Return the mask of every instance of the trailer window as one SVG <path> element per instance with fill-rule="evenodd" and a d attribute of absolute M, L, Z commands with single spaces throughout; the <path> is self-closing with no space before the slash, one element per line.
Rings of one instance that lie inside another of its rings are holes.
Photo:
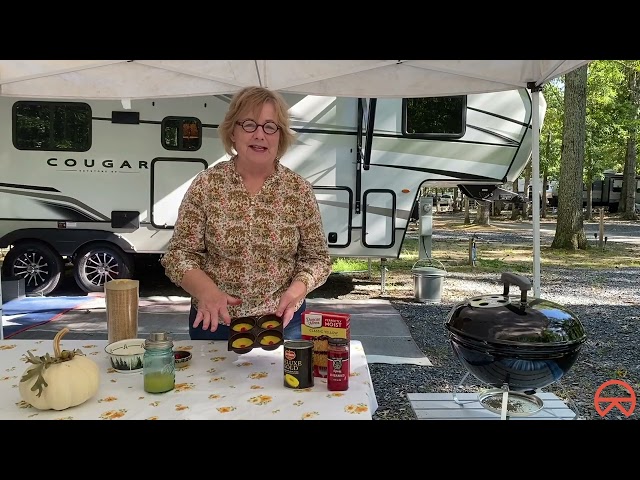
<path fill-rule="evenodd" d="M 623 180 L 621 179 L 613 179 L 612 184 L 612 191 L 615 192 L 622 192 L 622 188 Z"/>
<path fill-rule="evenodd" d="M 187 117 L 166 117 L 162 122 L 162 145 L 166 150 L 197 151 L 201 146 L 202 142 L 202 127 L 201 123 L 197 118 Z"/>
<path fill-rule="evenodd" d="M 459 138 L 464 135 L 466 126 L 466 96 L 443 96 L 439 97 L 408 98 L 403 100 L 402 131 L 405 136 L 418 138 Z"/>
<path fill-rule="evenodd" d="M 91 146 L 91 109 L 89 105 L 84 103 L 79 103 L 20 101 L 13 104 L 13 142 L 16 149 L 23 150 L 78 151 L 88 151 Z"/>

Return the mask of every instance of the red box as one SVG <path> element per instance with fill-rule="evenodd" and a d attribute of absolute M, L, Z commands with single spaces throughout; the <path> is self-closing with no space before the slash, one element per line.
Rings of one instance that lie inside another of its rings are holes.
<path fill-rule="evenodd" d="M 314 344 L 313 359 L 313 372 L 315 377 L 327 377 L 327 360 L 328 338 L 344 338 L 350 341 L 350 314 L 330 312 L 306 310 L 302 315 L 302 324 L 301 328 L 302 338 L 306 340 L 312 340 Z"/>

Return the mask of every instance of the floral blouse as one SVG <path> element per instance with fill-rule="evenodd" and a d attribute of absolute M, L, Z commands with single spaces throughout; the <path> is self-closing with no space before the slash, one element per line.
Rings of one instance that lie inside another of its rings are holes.
<path fill-rule="evenodd" d="M 331 272 L 331 261 L 318 205 L 311 184 L 304 178 L 278 162 L 274 173 L 266 179 L 260 191 L 255 196 L 249 193 L 235 167 L 235 158 L 217 164 L 196 176 L 186 193 L 180 207 L 173 235 L 161 262 L 169 279 L 179 286 L 187 270 L 199 268 L 209 275 L 220 289 L 230 295 L 243 299 L 240 305 L 227 307 L 232 317 L 260 315 L 275 312 L 281 296 L 295 279 L 306 283 L 308 293 L 323 284 Z"/>

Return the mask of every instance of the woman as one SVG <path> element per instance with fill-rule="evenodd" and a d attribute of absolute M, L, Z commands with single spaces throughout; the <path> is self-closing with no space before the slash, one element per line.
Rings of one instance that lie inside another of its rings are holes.
<path fill-rule="evenodd" d="M 311 184 L 301 176 L 281 164 L 280 160 L 294 140 L 294 132 L 289 129 L 288 106 L 279 93 L 260 87 L 247 87 L 236 94 L 218 131 L 226 152 L 231 158 L 200 173 L 188 188 L 179 210 L 172 239 L 161 262 L 168 277 L 192 296 L 189 328 L 191 339 L 228 339 L 228 324 L 233 318 L 274 314 L 282 318 L 285 339 L 301 338 L 301 315 L 306 306 L 305 298 L 308 293 L 323 284 L 331 273 L 331 262 L 318 205 Z"/>

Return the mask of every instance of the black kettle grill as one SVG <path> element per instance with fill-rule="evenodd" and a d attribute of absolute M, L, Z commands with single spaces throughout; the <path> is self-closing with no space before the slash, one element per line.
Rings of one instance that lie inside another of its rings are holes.
<path fill-rule="evenodd" d="M 478 379 L 497 388 L 505 388 L 530 394 L 562 378 L 574 364 L 586 339 L 586 333 L 580 321 L 570 310 L 556 303 L 533 297 L 527 299 L 527 291 L 531 289 L 531 282 L 525 277 L 505 271 L 501 276 L 504 287 L 502 295 L 486 295 L 469 298 L 455 305 L 448 315 L 445 324 L 453 351 L 465 368 Z M 508 295 L 512 284 L 520 287 L 520 295 Z"/>

